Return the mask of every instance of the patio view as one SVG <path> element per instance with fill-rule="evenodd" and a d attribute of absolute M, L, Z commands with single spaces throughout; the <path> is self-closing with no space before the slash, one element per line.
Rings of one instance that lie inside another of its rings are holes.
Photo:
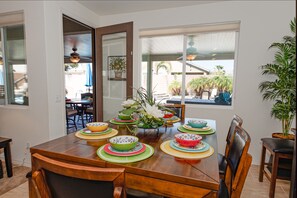
<path fill-rule="evenodd" d="M 232 99 L 235 61 L 234 60 L 236 37 L 236 32 L 223 32 L 201 33 L 186 36 L 187 42 L 185 70 L 183 70 L 183 35 L 173 36 L 159 36 L 147 38 L 142 38 L 142 52 L 143 56 L 142 69 L 142 86 L 152 91 L 156 99 L 164 103 L 180 103 L 183 99 L 182 95 L 185 95 L 184 100 L 186 104 L 228 105 L 232 105 Z M 183 88 L 183 75 L 185 79 L 185 83 Z"/>

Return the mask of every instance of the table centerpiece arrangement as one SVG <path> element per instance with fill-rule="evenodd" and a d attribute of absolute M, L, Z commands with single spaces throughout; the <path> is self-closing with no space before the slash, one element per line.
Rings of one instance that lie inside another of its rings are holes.
<path fill-rule="evenodd" d="M 135 97 L 127 100 L 122 103 L 123 108 L 119 113 L 119 117 L 125 115 L 138 120 L 137 126 L 138 128 L 149 129 L 157 129 L 165 123 L 164 116 L 164 114 L 170 112 L 174 113 L 171 109 L 164 107 L 161 103 L 157 103 L 153 95 L 143 88 L 139 88 Z"/>

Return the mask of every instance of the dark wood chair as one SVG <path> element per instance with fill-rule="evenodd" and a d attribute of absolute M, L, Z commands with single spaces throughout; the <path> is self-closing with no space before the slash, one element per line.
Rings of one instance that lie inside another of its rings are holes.
<path fill-rule="evenodd" d="M 226 170 L 225 172 L 224 179 L 221 179 L 219 193 L 219 197 L 226 198 L 224 197 L 236 198 L 240 197 L 247 175 L 252 161 L 252 156 L 248 152 L 251 140 L 249 135 L 244 129 L 239 126 L 236 126 L 234 134 L 234 138 L 232 143 L 229 149 L 229 153 L 226 158 L 227 164 Z"/>
<path fill-rule="evenodd" d="M 78 111 L 76 109 L 68 108 L 66 106 L 66 123 L 67 131 L 71 128 L 73 128 L 74 126 L 75 130 L 77 130 L 76 119 L 76 115 L 77 117 Z"/>
<path fill-rule="evenodd" d="M 12 139 L 8 138 L 6 138 L 0 137 L 0 149 L 3 148 L 4 148 L 4 152 L 5 162 L 7 174 L 8 177 L 12 177 L 13 176 L 12 159 L 11 155 L 10 142 L 12 142 Z M 1 166 L 0 164 L 1 168 L 0 173 L 1 179 L 3 176 L 3 174 L 2 163 L 0 159 Z"/>
<path fill-rule="evenodd" d="M 73 164 L 66 162 L 58 161 L 36 153 L 32 155 L 32 163 L 36 169 L 32 171 L 32 181 L 37 194 L 38 195 L 43 198 L 49 198 L 53 197 L 58 198 L 79 198 L 86 197 L 90 198 L 95 197 L 106 198 L 115 197 L 113 198 L 126 197 L 124 182 L 124 168 L 103 168 L 80 165 Z"/>
<path fill-rule="evenodd" d="M 270 182 L 269 198 L 273 198 L 274 197 L 275 191 L 276 179 L 280 179 L 289 180 L 291 179 L 292 163 L 294 148 L 294 142 L 293 140 L 273 138 L 262 138 L 262 153 L 260 166 L 259 177 L 259 181 L 263 183 L 263 174 L 267 177 Z M 269 162 L 265 162 L 266 152 L 267 149 L 270 152 L 271 156 Z"/>
<path fill-rule="evenodd" d="M 234 133 L 236 126 L 242 126 L 243 120 L 238 115 L 234 115 L 231 121 L 231 122 L 226 139 L 225 154 L 218 153 L 218 157 L 219 169 L 220 177 L 223 178 L 225 174 L 225 172 L 227 165 L 226 157 L 228 156 L 229 150 L 230 147 L 234 136 Z"/>
<path fill-rule="evenodd" d="M 167 103 L 164 105 L 167 109 L 168 108 L 174 111 L 176 116 L 180 118 L 182 120 L 186 119 L 185 118 L 185 104 L 175 104 Z"/>

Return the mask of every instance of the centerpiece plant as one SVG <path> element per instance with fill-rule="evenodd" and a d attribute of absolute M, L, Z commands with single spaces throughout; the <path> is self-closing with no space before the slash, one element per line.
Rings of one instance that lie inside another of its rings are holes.
<path fill-rule="evenodd" d="M 138 119 L 138 122 L 137 127 L 147 129 L 155 129 L 163 125 L 165 121 L 163 118 L 164 112 L 173 112 L 172 110 L 165 107 L 161 104 L 156 102 L 155 98 L 153 97 L 152 93 L 148 93 L 146 89 L 142 88 L 138 88 L 140 89 L 137 89 L 137 94 L 133 99 L 129 99 L 123 102 L 122 105 L 124 109 L 119 112 L 126 115 L 128 115 L 133 116 Z"/>
<path fill-rule="evenodd" d="M 282 42 L 277 42 L 272 44 L 268 49 L 274 48 L 277 50 L 274 57 L 275 59 L 273 63 L 261 66 L 263 75 L 267 75 L 275 77 L 273 81 L 265 81 L 259 84 L 259 88 L 263 95 L 263 100 L 271 100 L 275 101 L 271 111 L 271 116 L 282 121 L 282 132 L 285 137 L 287 136 L 291 126 L 292 121 L 296 113 L 296 19 L 291 21 L 290 26 L 293 36 L 284 36 Z"/>

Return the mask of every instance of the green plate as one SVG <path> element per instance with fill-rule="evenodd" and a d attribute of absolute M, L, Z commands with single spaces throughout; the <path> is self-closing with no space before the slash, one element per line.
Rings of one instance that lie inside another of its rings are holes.
<path fill-rule="evenodd" d="M 102 159 L 109 162 L 120 163 L 130 163 L 140 161 L 148 158 L 154 154 L 154 148 L 149 145 L 145 144 L 146 148 L 145 152 L 142 153 L 138 155 L 130 156 L 115 156 L 107 154 L 104 150 L 104 146 L 106 145 L 101 146 L 97 151 L 97 155 Z"/>
<path fill-rule="evenodd" d="M 216 132 L 215 129 L 212 129 L 208 131 L 194 131 L 186 129 L 182 126 L 179 126 L 178 129 L 180 132 L 195 134 L 203 135 L 207 135 L 212 134 Z"/>
<path fill-rule="evenodd" d="M 112 128 L 108 128 L 107 130 L 100 132 L 85 132 L 90 130 L 85 129 L 81 129 L 80 132 L 82 135 L 95 136 L 107 134 L 111 132 L 112 130 Z"/>
<path fill-rule="evenodd" d="M 109 121 L 109 122 L 116 125 L 130 125 L 133 124 L 131 125 L 136 124 L 139 122 L 137 120 L 133 122 L 118 122 L 112 119 Z"/>

